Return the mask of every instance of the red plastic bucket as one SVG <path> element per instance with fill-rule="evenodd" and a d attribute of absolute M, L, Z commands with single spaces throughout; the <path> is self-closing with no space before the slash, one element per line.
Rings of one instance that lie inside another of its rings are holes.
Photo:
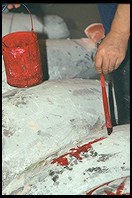
<path fill-rule="evenodd" d="M 40 84 L 43 80 L 43 73 L 42 69 L 40 52 L 38 40 L 37 35 L 33 30 L 33 26 L 31 13 L 29 12 L 30 14 L 32 27 L 32 31 L 30 32 L 17 32 L 11 33 L 7 35 L 2 38 L 2 50 L 4 63 L 5 67 L 7 82 L 9 85 L 20 88 L 29 87 Z"/>

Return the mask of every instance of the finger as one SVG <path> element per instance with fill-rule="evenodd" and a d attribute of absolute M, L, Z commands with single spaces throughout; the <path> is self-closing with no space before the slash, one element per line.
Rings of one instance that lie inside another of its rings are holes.
<path fill-rule="evenodd" d="M 10 10 L 11 9 L 13 9 L 13 4 L 8 4 L 7 8 Z"/>
<path fill-rule="evenodd" d="M 109 73 L 115 70 L 116 68 L 116 66 L 117 58 L 115 59 L 110 59 L 109 66 Z"/>
<path fill-rule="evenodd" d="M 116 61 L 115 66 L 115 70 L 119 67 L 123 60 L 123 58 L 121 62 L 121 59 L 118 58 Z"/>
<path fill-rule="evenodd" d="M 20 4 L 14 4 L 15 9 L 16 8 L 18 8 L 22 5 Z"/>
<path fill-rule="evenodd" d="M 103 56 L 102 63 L 102 72 L 105 74 L 109 73 L 109 69 L 110 61 L 109 57 L 105 56 Z"/>
<path fill-rule="evenodd" d="M 99 74 L 102 73 L 102 60 L 103 62 L 102 56 L 97 53 L 95 57 L 95 63 L 96 69 Z"/>

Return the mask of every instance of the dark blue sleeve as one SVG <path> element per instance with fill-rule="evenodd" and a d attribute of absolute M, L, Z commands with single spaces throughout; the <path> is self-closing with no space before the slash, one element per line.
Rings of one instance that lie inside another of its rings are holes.
<path fill-rule="evenodd" d="M 98 4 L 98 8 L 100 15 L 101 19 L 105 29 L 105 33 L 107 34 L 110 30 L 111 25 L 117 8 L 117 5 L 119 4 L 115 3 L 100 3 Z"/>

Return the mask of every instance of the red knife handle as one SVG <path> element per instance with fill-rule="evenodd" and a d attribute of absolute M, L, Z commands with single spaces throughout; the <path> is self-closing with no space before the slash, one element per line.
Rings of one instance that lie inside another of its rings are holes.
<path fill-rule="evenodd" d="M 107 129 L 112 129 L 111 119 L 110 116 L 109 112 L 108 101 L 106 91 L 105 81 L 104 74 L 100 74 L 101 85 L 102 91 L 103 104 L 105 116 L 106 125 Z"/>

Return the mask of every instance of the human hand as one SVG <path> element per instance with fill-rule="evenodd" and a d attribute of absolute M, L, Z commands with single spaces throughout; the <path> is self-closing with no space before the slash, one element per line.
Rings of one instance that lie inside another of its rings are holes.
<path fill-rule="evenodd" d="M 18 8 L 22 5 L 20 4 L 9 4 L 8 3 L 7 8 L 10 10 L 14 8 Z"/>
<path fill-rule="evenodd" d="M 115 32 L 114 31 L 110 31 L 99 46 L 96 53 L 94 60 L 95 60 L 96 69 L 98 73 L 102 73 L 106 74 L 112 72 L 112 71 L 117 69 L 120 65 L 124 59 L 125 57 L 128 45 L 128 39 L 124 34 Z"/>

